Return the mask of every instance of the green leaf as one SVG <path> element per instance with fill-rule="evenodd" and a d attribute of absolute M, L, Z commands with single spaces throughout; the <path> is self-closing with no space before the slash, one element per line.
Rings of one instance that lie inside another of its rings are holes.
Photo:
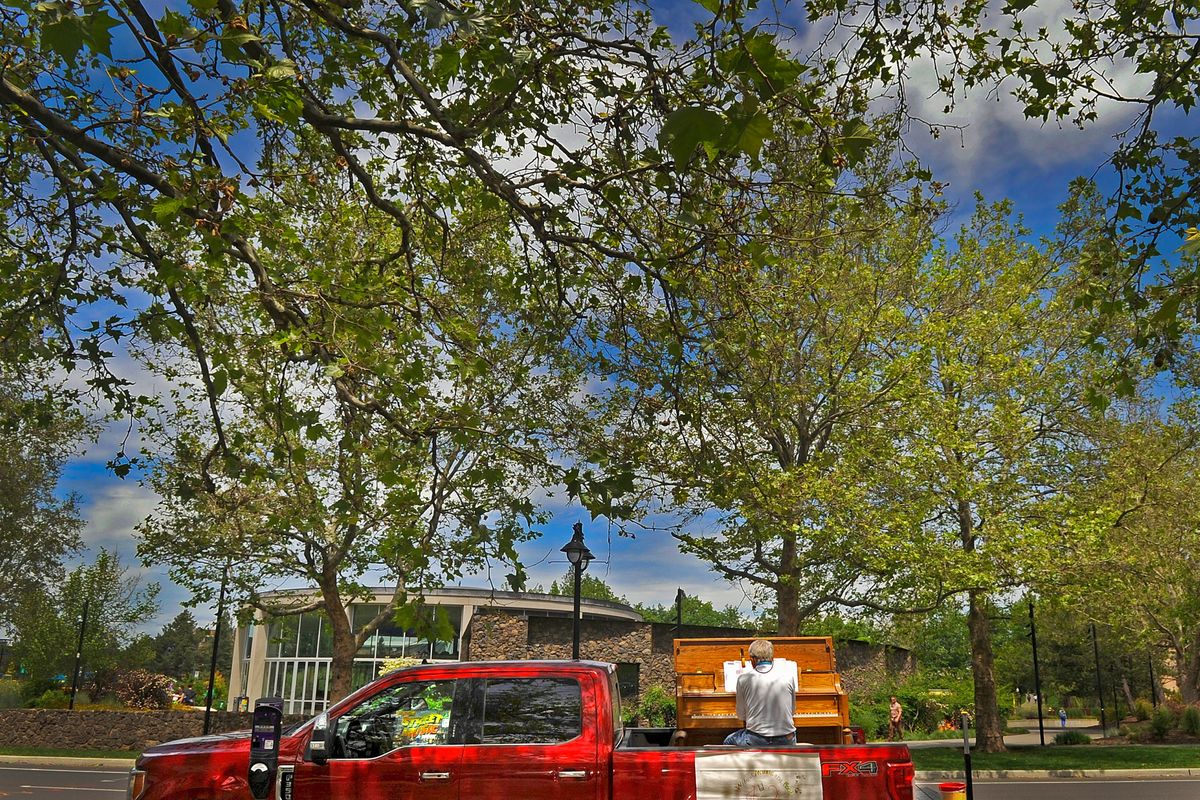
<path fill-rule="evenodd" d="M 756 114 L 747 120 L 737 143 L 737 147 L 753 159 L 757 159 L 765 140 L 773 134 L 773 125 L 768 115 L 761 112 Z"/>
<path fill-rule="evenodd" d="M 711 13 L 716 14 L 719 12 L 721 5 L 721 0 L 693 0 L 696 4 L 700 5 Z"/>
<path fill-rule="evenodd" d="M 85 31 L 81 21 L 77 16 L 68 15 L 46 25 L 42 29 L 42 44 L 59 55 L 69 64 L 74 64 L 77 57 L 85 42 Z"/>
<path fill-rule="evenodd" d="M 690 160 L 697 146 L 701 144 L 717 144 L 726 124 L 722 116 L 711 110 L 690 106 L 678 109 L 668 117 L 659 134 L 660 146 L 667 150 L 678 167 L 686 165 Z"/>
<path fill-rule="evenodd" d="M 92 50 L 98 54 L 111 58 L 111 46 L 112 40 L 111 29 L 120 25 L 119 21 L 103 11 L 98 11 L 87 16 L 87 38 Z"/>
<path fill-rule="evenodd" d="M 154 217 L 160 223 L 166 222 L 178 216 L 182 210 L 188 205 L 188 201 L 186 197 L 162 197 L 153 204 L 151 209 Z"/>

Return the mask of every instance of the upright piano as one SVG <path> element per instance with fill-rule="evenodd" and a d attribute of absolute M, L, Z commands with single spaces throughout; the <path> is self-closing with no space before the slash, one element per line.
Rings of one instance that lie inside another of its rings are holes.
<path fill-rule="evenodd" d="M 744 662 L 748 667 L 751 638 L 674 639 L 677 713 L 677 728 L 686 734 L 687 745 L 719 744 L 731 732 L 743 726 L 736 714 L 735 693 L 726 689 L 725 662 Z M 785 659 L 796 664 L 798 678 L 794 714 L 798 742 L 816 744 L 836 744 L 851 743 L 848 696 L 837 672 L 831 637 L 771 637 L 775 659 Z"/>

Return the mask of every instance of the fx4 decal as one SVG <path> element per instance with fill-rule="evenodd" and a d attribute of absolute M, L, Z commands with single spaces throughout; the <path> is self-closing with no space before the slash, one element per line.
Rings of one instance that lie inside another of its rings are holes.
<path fill-rule="evenodd" d="M 822 777 L 836 776 L 845 777 L 872 777 L 878 775 L 879 770 L 877 761 L 824 761 L 822 765 Z"/>

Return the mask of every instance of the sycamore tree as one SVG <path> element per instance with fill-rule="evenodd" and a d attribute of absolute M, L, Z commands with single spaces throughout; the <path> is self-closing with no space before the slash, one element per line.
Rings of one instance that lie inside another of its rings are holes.
<path fill-rule="evenodd" d="M 187 317 L 185 334 L 214 344 L 223 354 L 220 372 L 198 373 L 176 343 L 168 313 L 142 344 L 142 357 L 174 372 L 180 389 L 152 426 L 144 458 L 150 483 L 164 500 L 140 529 L 142 558 L 170 565 L 172 577 L 203 600 L 210 600 L 228 565 L 232 601 L 271 618 L 321 610 L 332 636 L 331 694 L 337 698 L 349 692 L 354 654 L 379 626 L 399 616 L 415 621 L 422 591 L 479 571 L 506 568 L 505 582 L 518 589 L 525 579 L 515 548 L 543 518 L 532 494 L 556 480 L 549 444 L 575 416 L 568 402 L 578 383 L 558 362 L 554 335 L 516 313 L 523 266 L 507 236 L 506 215 L 483 197 L 462 206 L 453 218 L 412 231 L 410 264 L 402 276 L 383 268 L 396 251 L 398 237 L 381 213 L 346 201 L 347 180 L 294 180 L 285 202 L 263 197 L 263 216 L 278 222 L 261 230 L 260 258 L 283 277 L 292 296 L 316 296 L 324 282 L 339 286 L 339 301 L 318 304 L 308 325 L 324 332 L 323 344 L 346 354 L 335 364 L 317 368 L 296 350 L 301 344 L 280 335 L 263 309 L 239 296 L 239 286 L 207 286 L 208 302 Z M 355 626 L 348 605 L 372 596 L 381 582 L 393 591 L 376 616 Z M 400 283 L 422 306 L 420 313 L 394 297 Z M 298 589 L 287 597 L 263 593 L 278 585 Z M 353 375 L 355 392 L 347 395 L 336 380 Z"/>
<path fill-rule="evenodd" d="M 818 0 L 804 5 L 808 23 L 829 32 L 823 41 L 848 85 L 877 80 L 904 103 L 911 91 L 933 92 L 949 109 L 969 93 L 1010 94 L 1031 123 L 1063 122 L 1084 127 L 1107 126 L 1114 134 L 1114 146 L 1104 165 L 1116 177 L 1104 215 L 1109 236 L 1129 257 L 1093 263 L 1094 280 L 1075 286 L 1076 295 L 1100 314 L 1084 333 L 1095 343 L 1104 343 L 1113 317 L 1131 314 L 1138 322 L 1127 334 L 1140 352 L 1118 371 L 1120 382 L 1105 388 L 1110 393 L 1132 395 L 1131 378 L 1140 372 L 1139 357 L 1149 355 L 1162 367 L 1177 361 L 1189 321 L 1200 318 L 1200 261 L 1180 257 L 1177 251 L 1200 252 L 1200 190 L 1194 177 L 1200 164 L 1200 140 L 1189 117 L 1200 97 L 1200 12 L 1195 3 L 1154 2 L 1129 4 L 1082 0 L 1067 4 L 1043 0 L 1017 0 L 1005 3 L 949 3 L 942 0 L 906 0 L 885 6 L 865 1 Z M 1119 344 L 1110 352 L 1115 358 L 1124 352 Z"/>
<path fill-rule="evenodd" d="M 423 298 L 402 279 L 413 270 L 419 229 L 453 218 L 466 197 L 484 195 L 504 213 L 511 238 L 521 243 L 525 303 L 557 306 L 571 321 L 595 269 L 628 268 L 659 276 L 682 246 L 665 248 L 630 211 L 629 198 L 642 198 L 641 210 L 670 209 L 692 167 L 744 177 L 776 126 L 771 110 L 792 105 L 805 128 L 823 133 L 822 160 L 831 170 L 853 158 L 861 121 L 829 113 L 830 81 L 800 79 L 805 70 L 763 29 L 744 24 L 745 6 L 731 3 L 690 38 L 674 41 L 646 4 L 597 0 L 583 5 L 549 0 L 476 6 L 440 1 L 350 5 L 319 0 L 266 5 L 224 0 L 196 0 L 152 8 L 137 0 L 85 3 L 8 1 L 0 6 L 5 57 L 0 68 L 0 133 L 7 147 L 0 163 L 0 210 L 9 272 L 0 322 L 6 332 L 30 332 L 30 348 L 92 372 L 93 385 L 110 393 L 121 411 L 140 400 L 112 370 L 112 355 L 128 335 L 169 314 L 200 371 L 220 372 L 224 352 L 187 329 L 187 318 L 205 305 L 208 285 L 229 285 L 267 316 L 277 336 L 297 342 L 293 357 L 324 370 L 341 403 L 355 403 L 361 375 L 333 370 L 348 354 L 311 325 L 321 304 L 341 301 L 341 285 L 318 280 L 307 295 L 289 292 L 287 273 L 262 252 L 273 237 L 294 235 L 287 217 L 265 216 L 263 195 L 286 205 L 291 179 L 323 180 L 336 172 L 348 186 L 349 200 L 385 216 L 397 239 L 379 268 L 396 279 L 385 300 L 421 315 Z M 321 172 L 291 172 L 293 153 L 315 147 L 321 154 Z M 102 310 L 94 324 L 80 325 L 77 316 L 85 309 Z"/>
<path fill-rule="evenodd" d="M 922 306 L 918 348 L 924 363 L 922 388 L 910 398 L 914 411 L 903 447 L 908 457 L 896 472 L 894 502 L 921 511 L 921 521 L 910 533 L 925 558 L 915 563 L 899 552 L 896 559 L 915 573 L 950 574 L 967 597 L 967 623 L 976 700 L 977 746 L 986 751 L 1003 750 L 1003 722 L 999 714 L 990 618 L 999 594 L 1031 582 L 1058 567 L 1057 555 L 1065 546 L 1068 521 L 1061 518 L 1062 502 L 1089 473 L 1095 444 L 1088 435 L 1088 387 L 1094 365 L 1079 333 L 1087 320 L 1069 299 L 1077 255 L 1095 231 L 1087 203 L 1080 205 L 1082 220 L 1068 216 L 1054 242 L 1032 244 L 1005 204 L 981 205 L 953 242 L 938 246 L 928 264 L 929 290 Z"/>
<path fill-rule="evenodd" d="M 629 495 L 613 505 L 666 510 L 677 516 L 668 524 L 684 550 L 699 556 L 724 578 L 745 583 L 777 609 L 780 634 L 796 635 L 809 613 L 841 603 L 889 608 L 928 602 L 914 596 L 872 597 L 858 588 L 861 581 L 871 581 L 897 542 L 878 532 L 896 528 L 872 483 L 882 464 L 903 456 L 894 447 L 906 417 L 907 385 L 919 376 L 913 369 L 914 307 L 921 292 L 921 262 L 931 243 L 939 206 L 918 189 L 907 192 L 885 146 L 868 153 L 863 169 L 823 192 L 804 192 L 820 142 L 801 137 L 772 145 L 765 155 L 772 169 L 767 195 L 755 189 L 729 195 L 717 188 L 708 209 L 724 226 L 724 234 L 698 242 L 693 263 L 667 284 L 626 281 L 624 300 L 607 321 L 592 364 L 612 388 L 599 398 L 605 433 L 586 450 L 607 469 L 612 493 Z M 583 501 L 602 506 L 609 498 L 592 494 Z"/>

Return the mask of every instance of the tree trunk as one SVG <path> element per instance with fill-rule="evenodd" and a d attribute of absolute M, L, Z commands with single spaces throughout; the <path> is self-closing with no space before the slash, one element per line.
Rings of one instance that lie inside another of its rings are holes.
<path fill-rule="evenodd" d="M 990 637 L 990 622 L 987 615 L 988 607 L 986 595 L 978 590 L 970 590 L 970 606 L 968 621 L 974 683 L 976 733 L 976 749 L 983 752 L 1004 752 L 1003 723 L 999 713 L 994 670 L 994 659 Z"/>
<path fill-rule="evenodd" d="M 356 647 L 355 633 L 335 582 L 330 586 L 322 585 L 321 589 L 325 604 L 325 609 L 332 635 L 332 640 L 328 703 L 331 705 L 348 695 L 351 691 L 352 673 Z"/>
<path fill-rule="evenodd" d="M 781 583 L 776 593 L 777 599 L 778 631 L 779 636 L 799 636 L 800 622 L 798 614 L 798 592 L 795 586 L 785 579 Z"/>
<path fill-rule="evenodd" d="M 779 568 L 779 585 L 776 593 L 777 601 L 778 633 L 782 636 L 799 636 L 801 621 L 799 617 L 799 591 L 793 580 L 796 570 L 796 557 L 797 547 L 795 535 L 785 534 L 782 539 Z"/>
<path fill-rule="evenodd" d="M 1181 701 L 1185 704 L 1192 704 L 1200 701 L 1200 633 L 1198 633 L 1189 652 L 1187 648 L 1182 648 L 1176 652 L 1178 683 Z"/>

